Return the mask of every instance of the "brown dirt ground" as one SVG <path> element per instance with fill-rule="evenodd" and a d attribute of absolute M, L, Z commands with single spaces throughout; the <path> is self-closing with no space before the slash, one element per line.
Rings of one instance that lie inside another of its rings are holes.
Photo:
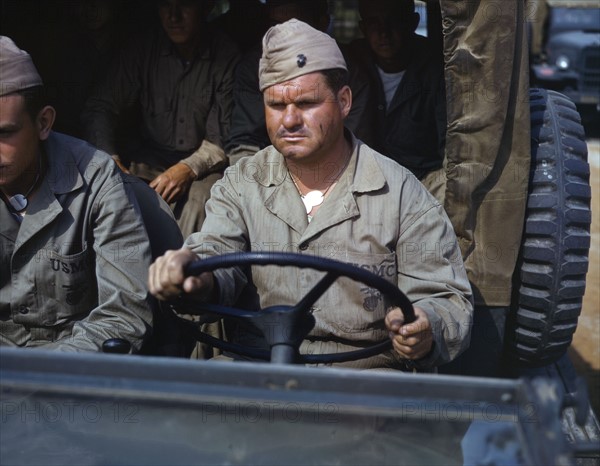
<path fill-rule="evenodd" d="M 592 188 L 592 224 L 591 233 L 592 239 L 589 257 L 589 268 L 586 283 L 586 289 L 582 311 L 572 345 L 569 352 L 579 374 L 585 377 L 587 381 L 592 405 L 596 414 L 600 416 L 600 139 L 588 140 L 589 159 L 591 172 L 590 177 L 590 184 Z"/>

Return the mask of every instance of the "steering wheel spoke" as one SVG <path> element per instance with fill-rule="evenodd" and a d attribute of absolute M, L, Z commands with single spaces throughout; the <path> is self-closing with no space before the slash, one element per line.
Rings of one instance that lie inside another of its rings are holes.
<path fill-rule="evenodd" d="M 327 290 L 337 279 L 340 275 L 330 272 L 329 272 L 309 291 L 295 307 L 296 308 L 301 311 L 309 311 L 312 306 Z"/>

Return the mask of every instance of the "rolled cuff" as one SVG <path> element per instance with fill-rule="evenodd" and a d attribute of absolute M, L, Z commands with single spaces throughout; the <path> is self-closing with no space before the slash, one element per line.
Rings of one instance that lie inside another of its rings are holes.
<path fill-rule="evenodd" d="M 228 162 L 228 160 L 223 149 L 219 146 L 205 139 L 204 139 L 200 147 L 189 156 L 180 161 L 189 167 L 195 173 L 197 178 L 201 178 L 205 175 L 218 170 L 226 166 Z"/>

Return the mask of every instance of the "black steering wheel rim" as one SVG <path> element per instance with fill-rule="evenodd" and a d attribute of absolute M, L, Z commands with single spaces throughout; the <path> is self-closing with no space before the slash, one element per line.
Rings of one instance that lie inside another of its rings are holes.
<path fill-rule="evenodd" d="M 410 323 L 416 319 L 411 302 L 397 286 L 370 271 L 332 259 L 293 253 L 265 252 L 239 252 L 212 257 L 192 262 L 185 268 L 186 276 L 194 276 L 224 268 L 240 267 L 258 265 L 292 266 L 312 269 L 327 273 L 324 277 L 296 306 L 300 306 L 307 300 L 308 304 L 315 301 L 325 292 L 334 281 L 341 277 L 347 277 L 376 289 L 388 297 L 392 306 L 397 306 L 403 311 L 405 323 Z M 342 362 L 366 358 L 393 348 L 389 339 L 366 348 L 347 352 L 315 355 L 296 354 L 296 363 L 327 363 Z M 269 360 L 269 353 L 255 348 L 251 349 L 234 343 L 227 342 L 202 334 L 197 334 L 198 339 L 225 350 L 255 358 Z M 256 311 L 251 311 L 205 303 L 200 305 L 202 311 L 211 313 L 224 317 L 231 317 L 239 319 L 248 319 L 260 313 Z"/>

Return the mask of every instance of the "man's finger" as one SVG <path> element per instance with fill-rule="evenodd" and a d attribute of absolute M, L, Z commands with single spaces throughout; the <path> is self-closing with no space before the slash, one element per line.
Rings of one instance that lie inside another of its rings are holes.
<path fill-rule="evenodd" d="M 181 191 L 178 186 L 174 185 L 175 186 L 168 186 L 163 195 L 163 197 L 167 203 L 170 203 L 174 201 L 178 198 L 180 197 Z"/>
<path fill-rule="evenodd" d="M 397 308 L 393 308 L 387 313 L 385 321 L 386 321 L 386 325 L 389 330 L 393 332 L 398 332 L 404 323 L 404 315 L 401 310 Z"/>

